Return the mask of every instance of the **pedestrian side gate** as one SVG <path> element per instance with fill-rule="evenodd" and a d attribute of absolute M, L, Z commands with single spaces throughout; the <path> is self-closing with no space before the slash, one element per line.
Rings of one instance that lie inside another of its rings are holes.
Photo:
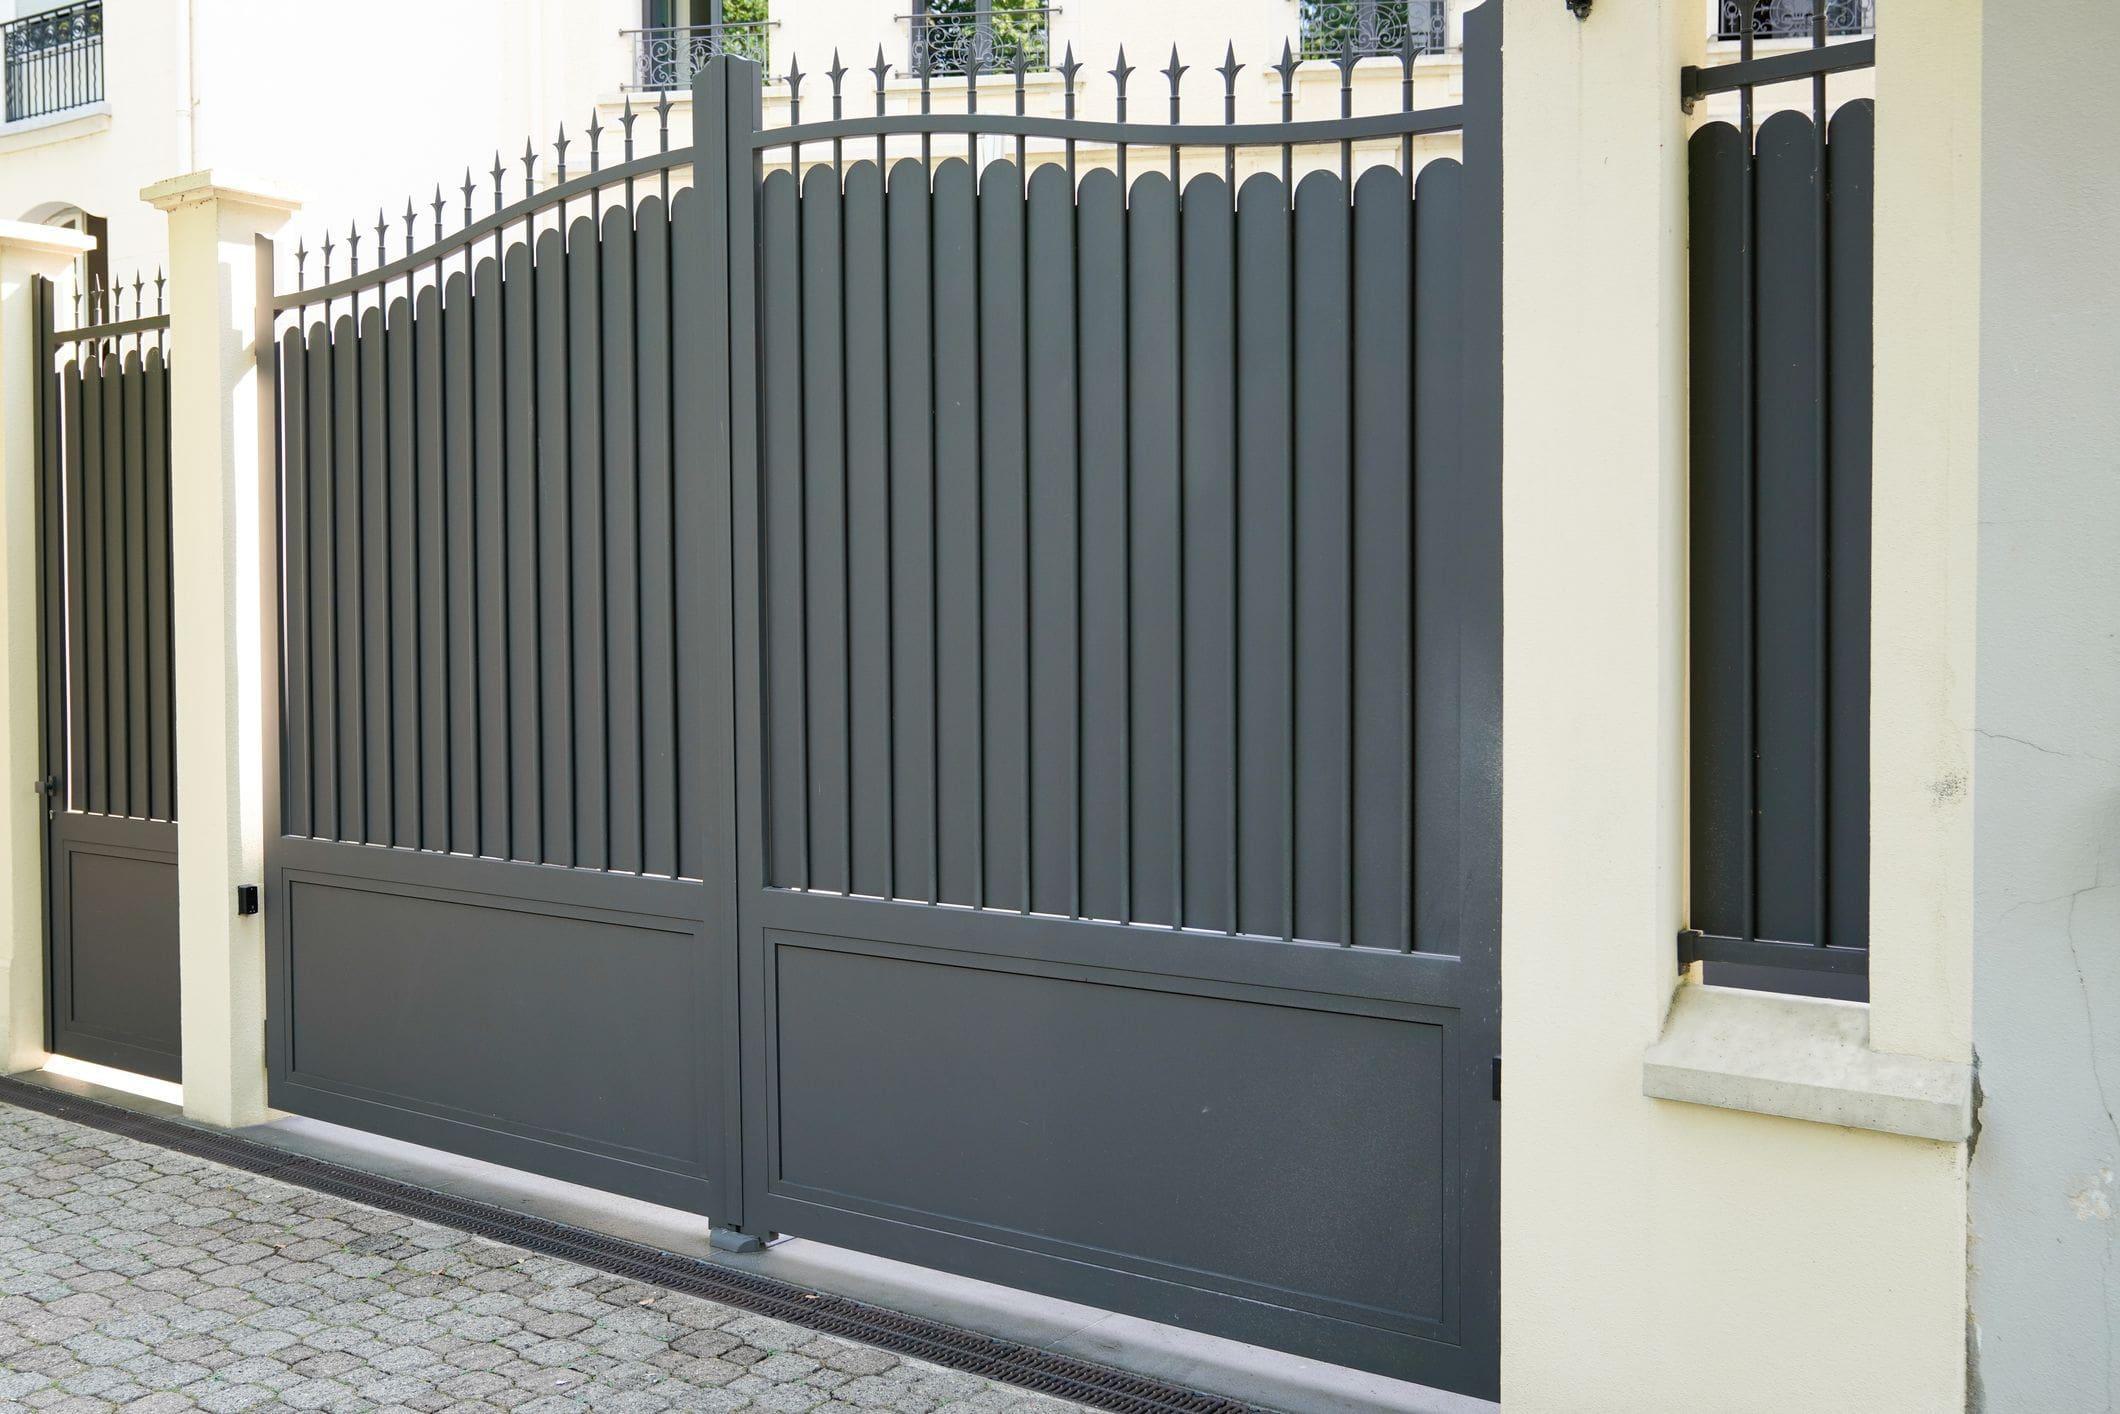
<path fill-rule="evenodd" d="M 180 1067 L 170 561 L 169 369 L 160 345 L 167 318 L 142 314 L 120 319 L 122 291 L 92 295 L 90 325 L 58 329 L 55 288 L 41 280 L 37 292 L 42 733 L 47 830 L 48 1045 L 59 1054 L 177 1081 Z"/>
<path fill-rule="evenodd" d="M 502 165 L 452 199 L 295 254 L 296 286 L 268 296 L 259 326 L 280 458 L 279 786 L 268 860 L 272 1104 L 705 1212 L 730 1231 L 798 1234 L 1481 1394 L 1496 1389 L 1499 811 L 1499 16 L 1495 5 L 1468 13 L 1463 106 L 1415 109 L 1387 113 L 1288 123 L 1248 124 L 1205 126 L 1128 122 L 1122 57 L 1115 121 L 975 111 L 890 113 L 847 117 L 836 64 L 830 116 L 763 128 L 757 68 L 718 58 L 693 90 L 694 144 L 643 155 L 592 128 L 588 161 L 507 202 Z M 1415 164 L 1417 143 L 1461 128 L 1465 158 Z"/>

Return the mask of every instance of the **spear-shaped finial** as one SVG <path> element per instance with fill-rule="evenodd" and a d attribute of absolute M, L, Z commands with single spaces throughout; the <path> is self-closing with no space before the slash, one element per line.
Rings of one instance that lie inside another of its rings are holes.
<path fill-rule="evenodd" d="M 323 282 L 328 285 L 331 281 L 331 260 L 334 244 L 331 236 L 327 228 L 321 249 L 323 268 Z"/>
<path fill-rule="evenodd" d="M 1124 47 L 1122 43 L 1117 52 L 1115 68 L 1107 72 L 1114 78 L 1120 102 L 1124 103 L 1127 81 L 1135 67 L 1127 63 Z"/>
<path fill-rule="evenodd" d="M 434 225 L 434 241 L 439 242 L 442 237 L 443 229 L 443 218 L 445 203 L 440 186 L 437 184 L 432 205 Z"/>
<path fill-rule="evenodd" d="M 1233 42 L 1227 46 L 1224 63 L 1216 70 L 1223 76 L 1225 91 L 1226 121 L 1235 122 L 1235 91 L 1237 76 L 1245 66 L 1235 60 Z"/>
<path fill-rule="evenodd" d="M 416 215 L 413 201 L 408 193 L 407 203 L 403 215 L 405 230 L 405 253 L 408 258 L 413 254 L 416 243 Z"/>
<path fill-rule="evenodd" d="M 1161 71 L 1168 80 L 1173 101 L 1177 99 L 1183 74 L 1190 68 L 1180 61 L 1178 48 L 1173 44 L 1168 65 Z"/>
<path fill-rule="evenodd" d="M 1284 39 L 1283 53 L 1278 64 L 1271 67 L 1280 75 L 1284 122 L 1291 116 L 1289 110 L 1292 99 L 1293 78 L 1298 67 L 1298 62 L 1293 54 L 1291 45 Z"/>
<path fill-rule="evenodd" d="M 600 169 L 600 135 L 604 129 L 600 117 L 600 110 L 592 110 L 592 117 L 587 129 L 589 139 L 590 169 L 592 173 Z"/>
<path fill-rule="evenodd" d="M 145 312 L 144 301 L 145 280 L 137 269 L 134 285 L 135 297 L 135 318 L 143 317 Z"/>
<path fill-rule="evenodd" d="M 498 212 L 503 207 L 503 186 L 505 171 L 505 166 L 497 149 L 495 150 L 493 167 L 489 170 L 493 185 L 494 210 Z"/>
<path fill-rule="evenodd" d="M 464 180 L 460 189 L 463 200 L 463 225 L 468 228 L 474 220 L 473 200 L 476 189 L 469 166 L 465 169 Z"/>
<path fill-rule="evenodd" d="M 876 53 L 876 60 L 870 70 L 875 78 L 875 90 L 878 115 L 884 111 L 886 82 L 890 67 L 884 53 L 883 47 L 879 44 Z"/>
<path fill-rule="evenodd" d="M 1339 51 L 1333 62 L 1342 74 L 1343 88 L 1350 86 L 1352 73 L 1359 60 L 1352 33 L 1343 33 L 1341 37 Z"/>
<path fill-rule="evenodd" d="M 111 299 L 109 310 L 109 322 L 114 323 L 119 322 L 122 318 L 122 295 L 124 287 L 121 279 L 112 283 L 110 290 Z"/>
<path fill-rule="evenodd" d="M 668 151 L 669 126 L 668 119 L 672 105 L 669 92 L 665 90 L 660 94 L 656 107 L 658 118 L 659 140 L 659 151 Z"/>
<path fill-rule="evenodd" d="M 157 276 L 154 283 L 157 291 L 157 311 L 158 315 L 165 312 L 164 288 L 166 279 L 163 267 L 158 266 Z"/>
<path fill-rule="evenodd" d="M 789 92 L 791 122 L 799 112 L 800 88 L 804 75 L 799 66 L 799 56 L 791 52 L 790 59 L 790 66 L 785 78 Z"/>
<path fill-rule="evenodd" d="M 632 105 L 630 93 L 625 99 L 621 120 L 624 136 L 623 152 L 625 161 L 629 163 L 634 159 L 634 142 L 633 129 L 637 116 Z"/>
<path fill-rule="evenodd" d="M 387 224 L 383 209 L 379 206 L 375 230 L 377 235 L 376 262 L 379 267 L 387 263 Z"/>
<path fill-rule="evenodd" d="M 1065 48 L 1063 61 L 1057 68 L 1063 80 L 1065 117 L 1074 117 L 1077 94 L 1077 76 L 1081 68 L 1073 53 L 1071 41 Z"/>
<path fill-rule="evenodd" d="M 349 223 L 349 274 L 355 275 L 359 274 L 358 253 L 358 248 L 361 237 L 357 223 Z"/>
<path fill-rule="evenodd" d="M 524 196 L 532 194 L 534 190 L 534 165 L 537 158 L 533 142 L 526 137 L 524 153 L 521 159 L 524 171 Z"/>
<path fill-rule="evenodd" d="M 842 114 L 842 82 L 847 70 L 842 63 L 839 49 L 834 48 L 831 68 L 826 71 L 832 86 L 832 96 L 833 118 L 839 118 Z"/>
<path fill-rule="evenodd" d="M 559 126 L 555 145 L 556 153 L 556 180 L 563 184 L 566 179 L 566 150 L 570 144 L 565 134 L 563 121 Z"/>

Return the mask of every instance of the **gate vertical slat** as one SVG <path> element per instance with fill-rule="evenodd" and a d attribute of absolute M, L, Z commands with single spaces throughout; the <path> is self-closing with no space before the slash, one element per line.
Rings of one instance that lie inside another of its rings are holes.
<path fill-rule="evenodd" d="M 1335 175 L 1315 171 L 1299 182 L 1294 207 L 1295 321 L 1295 445 L 1305 453 L 1295 489 L 1295 766 L 1296 934 L 1306 939 L 1354 943 L 1346 904 L 1351 875 L 1349 774 L 1351 683 L 1350 638 L 1357 607 L 1350 602 L 1349 330 L 1351 326 L 1349 203 L 1345 188 Z"/>
<path fill-rule="evenodd" d="M 1810 943 L 1825 942 L 1825 737 L 1826 586 L 1823 466 L 1819 464 L 1824 412 L 1813 373 L 1823 356 L 1816 315 L 1825 293 L 1820 265 L 1823 200 L 1815 135 L 1807 116 L 1786 111 L 1760 125 L 1755 179 L 1758 229 L 1777 233 L 1757 248 L 1756 287 L 1772 296 L 1758 301 L 1756 546 L 1762 592 L 1755 602 L 1757 694 L 1756 785 L 1759 927 L 1766 938 Z"/>
<path fill-rule="evenodd" d="M 1177 192 L 1163 172 L 1151 171 L 1137 176 L 1127 197 L 1128 423 L 1130 699 L 1131 859 L 1135 922 L 1180 926 L 1184 921 L 1179 871 L 1182 861 L 1182 602 L 1180 342 Z"/>
<path fill-rule="evenodd" d="M 983 746 L 982 892 L 987 906 L 1022 910 L 1029 908 L 1030 786 L 1029 540 L 1026 429 L 1024 194 L 1017 167 L 1002 160 L 987 167 L 979 178 L 978 296 L 979 532 L 981 735 Z"/>
<path fill-rule="evenodd" d="M 1845 104 L 1831 119 L 1828 144 L 1830 389 L 1828 542 L 1829 588 L 1828 822 L 1827 937 L 1840 946 L 1867 945 L 1869 917 L 1869 780 L 1872 391 L 1875 107 L 1870 101 Z"/>
<path fill-rule="evenodd" d="M 643 200 L 636 223 L 636 339 L 640 641 L 640 720 L 642 867 L 650 874 L 673 876 L 678 873 L 678 753 L 676 686 L 677 625 L 673 573 L 673 537 L 671 465 L 670 222 L 658 197 Z M 694 396 L 689 379 L 698 365 L 685 365 L 688 377 L 684 395 Z"/>
<path fill-rule="evenodd" d="M 1183 758 L 1180 762 L 1186 828 L 1181 843 L 1186 925 L 1226 931 L 1235 930 L 1240 814 L 1237 788 L 1244 768 L 1238 754 L 1237 677 L 1242 651 L 1237 636 L 1238 581 L 1236 449 L 1236 284 L 1234 195 L 1220 175 L 1205 172 L 1188 182 L 1181 202 L 1182 412 L 1182 603 Z"/>
<path fill-rule="evenodd" d="M 845 366 L 842 318 L 844 303 L 840 186 L 834 168 L 818 164 L 802 174 L 798 213 L 800 311 L 794 333 L 801 351 L 801 521 L 804 616 L 801 643 L 805 655 L 809 887 L 844 893 L 850 886 L 852 789 L 847 581 Z"/>
<path fill-rule="evenodd" d="M 473 371 L 475 314 L 472 274 L 467 270 L 448 274 L 442 300 L 440 385 L 443 432 L 440 466 L 442 529 L 437 588 L 443 605 L 442 632 L 443 686 L 447 729 L 442 763 L 447 775 L 448 848 L 456 853 L 479 854 L 479 747 L 478 743 L 475 460 L 476 410 Z"/>
<path fill-rule="evenodd" d="M 848 672 L 849 676 L 851 891 L 872 896 L 892 895 L 892 565 L 890 452 L 894 418 L 889 386 L 886 242 L 882 172 L 873 162 L 861 162 L 848 169 L 843 206 L 846 402 Z"/>
<path fill-rule="evenodd" d="M 143 359 L 143 408 L 145 638 L 149 767 L 145 815 L 158 820 L 174 820 L 172 625 L 170 602 L 170 503 L 168 419 L 168 369 L 159 348 L 150 348 Z"/>
<path fill-rule="evenodd" d="M 674 196 L 670 206 L 670 367 L 698 371 L 700 390 L 673 399 L 672 532 L 679 545 L 703 544 L 719 549 L 730 544 L 729 472 L 730 396 L 727 187 L 730 176 L 712 153 L 702 159 L 699 181 Z M 726 882 L 735 871 L 734 762 L 707 744 L 732 740 L 731 587 L 727 573 L 712 573 L 721 560 L 711 555 L 680 553 L 673 562 L 676 770 L 676 872 L 681 876 Z M 728 938 L 736 935 L 734 891 L 715 901 L 708 923 Z M 712 216 L 701 185 L 712 182 L 719 205 Z"/>
<path fill-rule="evenodd" d="M 573 771 L 573 683 L 570 422 L 568 263 L 563 232 L 549 229 L 537 238 L 536 261 L 538 575 L 535 589 L 540 646 L 539 699 L 543 859 L 562 866 L 574 864 L 577 837 Z"/>
<path fill-rule="evenodd" d="M 891 789 L 892 873 L 898 898 L 939 898 L 936 785 L 934 515 L 935 456 L 931 199 L 926 169 L 908 158 L 892 167 L 885 197 L 891 318 L 888 333 L 889 397 L 894 411 L 889 428 L 891 523 L 890 663 L 892 734 Z"/>
<path fill-rule="evenodd" d="M 360 588 L 362 629 L 362 724 L 366 770 L 364 840 L 388 842 L 394 827 L 393 729 L 390 554 L 392 516 L 389 502 L 387 352 L 381 301 L 363 311 L 358 325 L 360 488 Z"/>
<path fill-rule="evenodd" d="M 108 627 L 105 552 L 107 541 L 104 469 L 104 380 L 100 353 L 84 349 L 80 356 L 81 390 L 78 436 L 72 442 L 81 449 L 76 464 L 70 467 L 81 485 L 82 534 L 83 628 L 80 652 L 86 663 L 83 701 L 86 705 L 78 733 L 87 759 L 83 810 L 93 813 L 110 813 L 109 764 L 110 743 L 107 684 Z"/>
<path fill-rule="evenodd" d="M 1289 191 L 1277 177 L 1263 172 L 1244 181 L 1237 200 L 1237 268 L 1243 291 L 1237 310 L 1239 432 L 1236 469 L 1241 563 L 1237 610 L 1242 655 L 1236 712 L 1243 771 L 1235 804 L 1239 830 L 1239 928 L 1262 937 L 1293 935 L 1293 692 L 1294 518 L 1292 232 Z"/>
<path fill-rule="evenodd" d="M 596 222 L 584 215 L 575 219 L 567 236 L 568 354 L 570 377 L 571 606 L 573 651 L 572 754 L 575 842 L 573 863 L 579 867 L 604 869 L 609 860 L 605 610 L 606 574 L 602 521 L 603 477 L 601 290 L 601 256 Z"/>
<path fill-rule="evenodd" d="M 1692 648 L 1689 677 L 1691 716 L 1691 904 L 1693 924 L 1707 932 L 1734 937 L 1751 936 L 1753 888 L 1752 601 L 1753 508 L 1751 454 L 1751 233 L 1748 155 L 1739 129 L 1719 122 L 1701 128 L 1689 142 L 1691 371 L 1690 386 L 1690 523 Z"/>
<path fill-rule="evenodd" d="M 104 653 L 106 686 L 104 728 L 107 734 L 106 811 L 114 815 L 131 815 L 130 787 L 131 781 L 129 587 L 130 572 L 125 531 L 128 498 L 125 471 L 128 431 L 126 421 L 127 388 L 123 354 L 114 347 L 106 352 L 101 373 L 103 429 L 99 464 L 103 498 Z"/>
<path fill-rule="evenodd" d="M 503 859 L 511 856 L 508 715 L 506 552 L 506 505 L 502 320 L 504 296 L 500 262 L 488 256 L 477 261 L 472 305 L 474 461 L 471 471 L 473 516 L 472 599 L 466 610 L 475 618 L 473 637 L 478 795 L 478 854 Z"/>
<path fill-rule="evenodd" d="M 304 362 L 308 381 L 306 401 L 308 484 L 306 500 L 308 519 L 309 635 L 313 833 L 322 838 L 344 838 L 339 807 L 339 727 L 342 702 L 337 689 L 339 667 L 337 625 L 339 594 L 336 539 L 337 483 L 332 424 L 334 386 L 332 341 L 324 321 L 311 325 Z"/>
<path fill-rule="evenodd" d="M 1414 794 L 1410 776 L 1413 740 L 1413 442 L 1406 374 L 1411 333 L 1412 212 L 1406 177 L 1391 167 L 1376 166 L 1360 175 L 1354 191 L 1352 346 L 1353 448 L 1352 487 L 1354 759 L 1366 767 L 1353 775 L 1354 837 L 1348 863 L 1355 877 L 1349 939 L 1410 951 L 1414 932 L 1410 891 Z"/>
<path fill-rule="evenodd" d="M 71 786 L 68 761 L 67 676 L 62 664 L 67 632 L 67 565 L 64 529 L 66 521 L 64 449 L 69 441 L 64 404 L 71 378 L 69 366 L 53 367 L 57 288 L 47 277 L 35 279 L 36 437 L 40 455 L 38 472 L 40 649 L 41 680 L 40 757 L 46 781 L 45 810 L 49 813 L 65 808 Z"/>
<path fill-rule="evenodd" d="M 316 598 L 308 573 L 309 548 L 308 377 L 302 328 L 293 324 L 280 336 L 280 424 L 282 445 L 280 495 L 282 581 L 286 618 L 283 624 L 282 829 L 291 835 L 317 834 L 312 806 L 313 751 L 310 725 L 312 700 L 311 635 L 305 607 Z"/>
<path fill-rule="evenodd" d="M 807 807 L 809 794 L 804 722 L 803 523 L 800 399 L 791 393 L 766 401 L 759 411 L 762 541 L 767 576 L 763 656 L 766 696 L 765 742 L 768 755 L 766 875 L 774 884 L 806 886 L 809 880 Z M 760 192 L 762 283 L 758 311 L 761 376 L 771 387 L 792 390 L 800 386 L 798 195 L 793 175 L 774 171 Z"/>
<path fill-rule="evenodd" d="M 146 373 L 138 347 L 125 355 L 123 408 L 124 562 L 126 571 L 124 648 L 127 687 L 125 697 L 128 768 L 126 778 L 126 815 L 140 817 L 151 816 L 149 785 L 150 756 L 148 642 L 155 632 L 148 617 L 147 577 L 150 570 L 147 538 Z"/>
<path fill-rule="evenodd" d="M 419 719 L 418 600 L 415 553 L 418 536 L 418 508 L 416 502 L 413 300 L 402 296 L 391 303 L 387 315 L 386 379 L 388 544 L 384 556 L 388 579 L 389 635 L 388 642 L 392 802 L 389 839 L 399 847 L 417 848 L 421 841 L 421 768 Z"/>
<path fill-rule="evenodd" d="M 983 830 L 986 744 L 983 739 L 981 636 L 979 433 L 978 418 L 978 235 L 975 178 L 967 163 L 950 158 L 935 172 L 932 223 L 935 386 L 935 527 L 937 798 L 938 869 L 942 900 L 974 906 L 984 904 Z"/>
<path fill-rule="evenodd" d="M 1454 160 L 1430 162 L 1417 177 L 1414 206 L 1413 470 L 1415 481 L 1412 534 L 1414 729 L 1411 766 L 1414 801 L 1413 929 L 1403 944 L 1420 951 L 1425 941 L 1460 937 L 1464 848 L 1461 813 L 1465 771 L 1461 758 L 1477 720 L 1464 707 L 1466 618 L 1474 588 L 1493 567 L 1480 563 L 1464 528 L 1477 522 L 1474 498 L 1492 494 L 1464 430 L 1468 354 L 1465 333 L 1469 316 L 1462 272 L 1466 254 L 1466 168 Z"/>
<path fill-rule="evenodd" d="M 347 314 L 335 323 L 331 343 L 333 386 L 328 426 L 333 440 L 334 515 L 334 598 L 337 608 L 335 701 L 337 713 L 339 838 L 357 841 L 367 839 L 367 793 L 365 711 L 364 561 L 360 550 L 363 482 L 360 449 L 359 345 L 356 340 L 356 318 Z"/>
<path fill-rule="evenodd" d="M 1082 909 L 1087 916 L 1124 922 L 1132 919 L 1128 588 L 1127 245 L 1125 195 L 1114 173 L 1102 168 L 1083 175 L 1077 199 L 1078 261 L 1085 274 L 1078 289 L 1080 503 L 1081 757 L 1078 780 Z"/>
<path fill-rule="evenodd" d="M 634 237 L 632 213 L 619 204 L 603 211 L 600 243 L 603 300 L 602 371 L 604 449 L 602 527 L 604 540 L 606 737 L 604 742 L 608 822 L 608 869 L 638 873 L 642 866 L 641 728 L 638 539 L 638 488 Z"/>
<path fill-rule="evenodd" d="M 448 648 L 448 584 L 447 495 L 444 476 L 447 403 L 444 394 L 442 284 L 438 278 L 418 291 L 414 301 L 413 340 L 415 426 L 414 435 L 417 528 L 412 553 L 417 599 L 416 639 L 419 759 L 420 842 L 423 849 L 446 852 L 450 844 L 450 734 Z"/>
<path fill-rule="evenodd" d="M 1047 162 L 1033 170 L 1028 186 L 1026 267 L 1028 272 L 1027 357 L 1030 517 L 1030 671 L 1032 794 L 1030 907 L 1038 912 L 1075 917 L 1081 905 L 1081 664 L 1079 563 L 1081 552 L 1076 325 L 1076 260 L 1074 196 L 1065 167 Z"/>
<path fill-rule="evenodd" d="M 506 541 L 503 567 L 506 636 L 510 858 L 528 861 L 544 861 L 541 722 L 539 718 L 540 644 L 538 607 L 542 592 L 537 555 L 538 495 L 535 297 L 537 284 L 529 235 L 507 251 L 502 288 L 504 298 L 505 428 L 504 485 Z"/>
<path fill-rule="evenodd" d="M 84 404 L 84 355 L 78 351 L 64 366 L 60 415 L 63 429 L 64 583 L 67 652 L 66 767 L 65 799 L 69 809 L 87 810 L 91 777 L 88 680 L 91 640 L 87 606 L 85 544 L 86 513 L 83 468 L 83 440 L 88 417 Z"/>

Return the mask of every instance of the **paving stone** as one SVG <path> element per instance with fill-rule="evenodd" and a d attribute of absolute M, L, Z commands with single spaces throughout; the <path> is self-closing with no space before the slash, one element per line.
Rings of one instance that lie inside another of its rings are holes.
<path fill-rule="evenodd" d="M 122 1408 L 137 1414 L 239 1414 L 252 1410 L 386 1411 L 391 1414 L 730 1411 L 893 1410 L 913 1414 L 1006 1414 L 1076 1407 L 585 1267 L 362 1206 L 0 1104 L 0 1407 L 65 1413 Z"/>

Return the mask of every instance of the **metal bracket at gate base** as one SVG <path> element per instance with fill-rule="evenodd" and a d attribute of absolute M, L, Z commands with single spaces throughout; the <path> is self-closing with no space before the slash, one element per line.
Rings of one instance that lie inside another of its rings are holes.
<path fill-rule="evenodd" d="M 236 915 L 241 916 L 250 916 L 259 913 L 259 891 L 257 885 L 239 885 L 236 889 Z"/>

